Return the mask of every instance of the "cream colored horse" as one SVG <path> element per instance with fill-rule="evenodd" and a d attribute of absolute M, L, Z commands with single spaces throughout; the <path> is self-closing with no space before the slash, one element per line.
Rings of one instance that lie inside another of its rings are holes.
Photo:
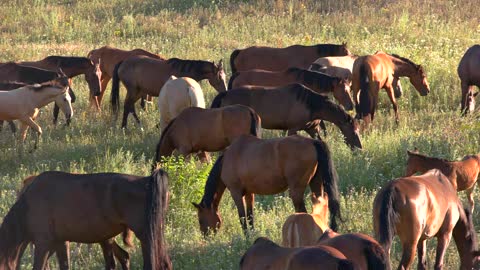
<path fill-rule="evenodd" d="M 328 196 L 325 192 L 323 196 L 316 197 L 313 193 L 312 196 L 312 214 L 302 213 L 296 213 L 288 217 L 282 228 L 282 245 L 285 247 L 292 247 L 312 246 L 316 244 L 319 238 L 328 228 Z"/>
<path fill-rule="evenodd" d="M 178 78 L 172 75 L 161 89 L 158 99 L 158 105 L 160 112 L 160 126 L 163 131 L 170 121 L 181 113 L 185 108 L 192 107 L 196 107 L 205 108 L 205 102 L 203 92 L 198 82 L 191 78 L 187 77 L 182 77 Z"/>
<path fill-rule="evenodd" d="M 0 120 L 19 120 L 21 123 L 20 141 L 25 141 L 28 127 L 34 128 L 38 135 L 36 139 L 34 148 L 37 148 L 39 138 L 42 133 L 42 129 L 34 120 L 38 115 L 39 109 L 54 101 L 57 101 L 60 108 L 69 119 L 73 114 L 73 110 L 71 104 L 71 98 L 68 92 L 69 83 L 67 77 L 62 77 L 52 81 L 19 88 L 14 90 L 6 91 L 0 91 Z"/>

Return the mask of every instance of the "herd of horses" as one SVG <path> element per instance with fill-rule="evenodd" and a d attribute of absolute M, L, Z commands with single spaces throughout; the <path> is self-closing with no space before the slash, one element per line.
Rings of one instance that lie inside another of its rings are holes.
<path fill-rule="evenodd" d="M 115 117 L 120 109 L 120 81 L 126 89 L 121 127 L 126 129 L 129 113 L 140 126 L 134 103 L 158 96 L 161 134 L 149 177 L 113 173 L 81 174 L 49 171 L 26 178 L 16 201 L 4 218 L 0 230 L 0 269 L 16 269 L 28 245 L 34 244 L 33 270 L 45 269 L 48 258 L 56 253 L 60 269 L 69 269 L 69 242 L 100 243 L 105 261 L 105 269 L 115 269 L 117 259 L 123 269 L 129 269 L 129 254 L 115 242 L 114 237 L 122 233 L 124 245 L 130 246 L 133 234 L 140 240 L 144 269 L 172 269 L 164 237 L 165 220 L 168 204 L 168 174 L 160 167 L 167 156 L 196 154 L 202 162 L 211 160 L 208 152 L 221 152 L 209 173 L 201 201 L 193 204 L 197 211 L 200 230 L 205 236 L 219 231 L 223 223 L 218 208 L 227 188 L 237 208 L 241 226 L 246 236 L 254 226 L 254 194 L 271 195 L 287 191 L 295 210 L 282 227 L 282 246 L 262 237 L 256 240 L 240 260 L 240 269 L 390 269 L 390 249 L 394 236 L 398 235 L 403 250 L 399 269 L 410 269 L 418 249 L 418 269 L 426 269 L 426 239 L 438 238 L 435 269 L 441 269 L 446 248 L 453 236 L 459 253 L 462 269 L 480 269 L 480 253 L 472 217 L 474 203 L 472 192 L 480 171 L 480 155 L 466 156 L 462 161 L 449 161 L 409 151 L 405 176 L 386 183 L 375 197 L 373 208 L 374 238 L 360 233 L 339 234 L 335 232 L 342 219 L 338 186 L 339 180 L 329 147 L 321 138 L 321 128 L 326 133 L 324 120 L 337 126 L 350 149 L 362 148 L 360 134 L 374 119 L 380 89 L 385 89 L 395 111 L 395 121 L 399 121 L 397 99 L 403 95 L 399 77 L 407 77 L 422 97 L 431 92 L 424 68 L 404 57 L 379 51 L 372 55 L 354 56 L 344 44 L 320 44 L 312 46 L 294 45 L 286 48 L 254 47 L 233 51 L 230 58 L 232 75 L 228 83 L 222 60 L 215 62 L 164 57 L 139 49 L 128 51 L 106 46 L 93 50 L 85 57 L 50 56 L 40 61 L 0 63 L 0 121 L 9 121 L 13 133 L 17 131 L 13 119 L 21 122 L 20 140 L 24 142 L 28 126 L 36 131 L 35 149 L 43 129 L 34 122 L 41 108 L 54 101 L 54 124 L 61 109 L 69 124 L 73 114 L 72 103 L 76 100 L 70 79 L 83 73 L 88 84 L 91 108 L 99 110 L 108 82 L 112 79 L 111 104 Z M 480 86 L 480 44 L 468 49 L 457 68 L 462 88 L 461 113 L 473 113 L 476 95 L 473 86 Z M 218 93 L 208 109 L 199 83 L 205 79 Z M 261 128 L 287 131 L 288 137 L 261 139 Z M 309 186 L 314 210 L 308 215 L 304 195 Z M 456 194 L 466 189 L 470 207 L 464 207 Z M 304 130 L 311 138 L 296 135 Z M 347 111 L 354 109 L 357 114 L 353 118 Z M 339 104 L 328 98 L 330 93 Z"/>

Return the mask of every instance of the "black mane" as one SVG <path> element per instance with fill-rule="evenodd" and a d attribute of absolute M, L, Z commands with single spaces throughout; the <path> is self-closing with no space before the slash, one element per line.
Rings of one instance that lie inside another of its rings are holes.
<path fill-rule="evenodd" d="M 421 67 L 419 66 L 421 65 L 418 65 L 409 59 L 404 57 L 402 57 L 396 54 L 388 54 L 403 61 L 417 68 Z"/>
<path fill-rule="evenodd" d="M 320 72 L 312 71 L 295 67 L 292 67 L 287 70 L 287 73 L 295 74 L 297 80 L 302 80 L 304 85 L 312 89 L 316 88 L 318 91 L 327 92 L 333 92 L 333 83 L 342 81 L 340 78 L 334 77 Z"/>
<path fill-rule="evenodd" d="M 197 80 L 198 77 L 210 73 L 214 73 L 215 67 L 213 63 L 208 61 L 200 60 L 185 60 L 177 58 L 172 58 L 167 60 L 167 64 L 168 64 L 174 69 L 178 72 L 179 76 L 184 76 L 179 74 L 184 74 Z"/>
<path fill-rule="evenodd" d="M 438 161 L 443 162 L 452 162 L 446 159 L 434 157 L 427 156 L 422 154 L 409 151 L 407 153 L 410 155 L 412 155 L 422 159 L 426 159 Z"/>
<path fill-rule="evenodd" d="M 83 57 L 79 57 L 59 56 L 49 56 L 45 58 L 44 59 L 44 60 L 54 64 L 55 65 L 61 68 L 71 68 L 81 66 L 93 66 L 92 62 L 89 58 Z"/>
<path fill-rule="evenodd" d="M 318 45 L 313 45 L 316 47 L 317 53 L 320 56 L 318 57 L 337 56 L 341 56 L 346 54 L 343 54 L 343 47 L 345 50 L 347 49 L 345 44 L 316 44 Z"/>

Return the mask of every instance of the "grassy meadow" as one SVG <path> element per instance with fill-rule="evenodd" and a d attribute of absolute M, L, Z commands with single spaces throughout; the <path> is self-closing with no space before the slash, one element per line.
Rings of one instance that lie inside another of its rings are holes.
<path fill-rule="evenodd" d="M 406 78 L 402 80 L 405 95 L 399 100 L 400 124 L 395 126 L 391 105 L 383 91 L 373 128 L 362 136 L 363 150 L 352 152 L 343 142 L 337 128 L 328 125 L 329 136 L 325 138 L 331 149 L 339 176 L 342 195 L 342 209 L 345 221 L 340 227 L 340 232 L 360 232 L 372 234 L 372 203 L 377 190 L 386 182 L 405 173 L 406 149 L 419 148 L 422 153 L 455 160 L 479 151 L 480 127 L 477 114 L 460 118 L 460 83 L 456 71 L 459 60 L 468 47 L 480 41 L 480 28 L 477 3 L 471 0 L 393 1 L 353 0 L 300 1 L 296 0 L 257 1 L 235 0 L 181 0 L 171 1 L 113 0 L 109 1 L 16 0 L 3 3 L 0 13 L 0 61 L 36 60 L 49 55 L 86 56 L 90 50 L 106 45 L 127 49 L 142 48 L 164 56 L 229 62 L 230 53 L 235 49 L 255 45 L 282 47 L 294 44 L 345 43 L 354 54 L 372 54 L 379 50 L 398 54 L 425 66 L 431 91 L 427 97 L 421 97 Z M 131 117 L 126 130 L 121 130 L 119 121 L 114 124 L 109 104 L 110 84 L 99 114 L 89 109 L 88 88 L 83 76 L 73 79 L 78 101 L 74 105 L 75 114 L 70 128 L 63 127 L 64 120 L 56 127 L 51 124 L 53 104 L 42 110 L 38 122 L 44 131 L 38 150 L 31 154 L 21 148 L 6 125 L 0 135 L 0 221 L 14 203 L 22 178 L 48 170 L 58 170 L 81 173 L 112 172 L 147 175 L 160 133 L 156 126 L 160 116 L 154 103 L 144 112 L 137 108 L 145 131 L 135 126 Z M 166 236 L 174 269 L 237 269 L 241 256 L 257 236 L 267 236 L 277 242 L 281 242 L 281 227 L 286 217 L 294 211 L 288 195 L 258 196 L 255 206 L 256 228 L 251 238 L 244 239 L 234 204 L 227 192 L 219 208 L 225 224 L 214 238 L 204 239 L 200 234 L 195 210 L 190 203 L 200 201 L 211 164 L 202 164 L 195 160 L 169 162 L 165 169 L 169 172 L 171 198 L 167 220 Z M 99 245 L 72 245 L 72 269 L 103 269 L 103 257 Z M 459 258 L 453 240 L 444 259 L 446 269 L 459 269 Z M 137 242 L 136 247 L 129 250 L 132 256 L 131 269 L 142 269 L 141 251 Z M 207 83 L 201 82 L 208 104 L 217 92 Z M 433 268 L 436 240 L 429 240 L 428 265 Z M 395 267 L 401 255 L 401 249 L 397 241 L 393 245 L 392 262 Z M 32 268 L 31 252 L 26 252 L 22 264 L 25 269 Z M 277 137 L 284 133 L 267 131 L 263 137 Z M 33 135 L 29 134 L 25 148 L 31 148 Z M 474 221 L 480 229 L 480 215 L 477 209 Z M 50 265 L 56 269 L 56 259 L 50 259 Z"/>

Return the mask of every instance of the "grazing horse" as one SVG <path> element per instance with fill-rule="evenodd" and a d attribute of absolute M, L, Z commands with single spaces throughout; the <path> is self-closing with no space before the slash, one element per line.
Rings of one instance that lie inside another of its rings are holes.
<path fill-rule="evenodd" d="M 255 240 L 253 244 L 245 253 L 241 258 L 240 265 L 240 270 L 267 270 L 274 269 L 297 270 L 312 270 L 316 269 L 329 270 L 351 270 L 356 269 L 354 264 L 349 260 L 339 251 L 331 247 L 320 245 L 313 247 L 292 248 L 282 247 L 265 237 L 260 237 Z"/>
<path fill-rule="evenodd" d="M 352 73 L 353 67 L 355 60 L 359 57 L 356 55 L 348 55 L 346 56 L 342 56 L 322 57 L 316 60 L 309 68 L 311 70 L 321 72 L 332 76 L 341 78 L 346 79 L 350 87 L 352 80 Z M 398 77 L 394 77 L 392 84 L 394 91 L 395 98 L 400 98 L 403 92 L 400 81 Z"/>
<path fill-rule="evenodd" d="M 246 106 L 240 105 L 234 105 L 216 109 L 204 109 L 196 107 L 191 107 L 184 110 L 164 128 L 156 149 L 155 163 L 161 161 L 162 157 L 169 156 L 176 150 L 182 155 L 186 156 L 189 154 L 204 151 L 214 152 L 223 150 L 231 144 L 233 140 L 241 135 L 248 134 L 259 137 L 261 132 L 261 120 L 254 110 Z"/>
<path fill-rule="evenodd" d="M 346 42 L 340 45 L 334 44 L 319 44 L 311 46 L 294 45 L 284 48 L 277 48 L 257 46 L 250 47 L 243 49 L 237 49 L 233 51 L 230 57 L 230 62 L 232 73 L 233 74 L 239 71 L 244 71 L 254 69 L 260 69 L 274 71 L 282 71 L 291 67 L 308 68 L 311 64 L 313 62 L 320 57 L 331 56 L 343 56 L 351 54 L 347 47 Z"/>
<path fill-rule="evenodd" d="M 437 250 L 435 264 L 435 269 L 442 269 L 444 255 L 453 234 L 459 255 L 461 264 L 460 269 L 469 270 L 478 262 L 477 238 L 475 229 L 473 225 L 471 213 L 468 209 L 464 210 L 453 186 L 447 177 L 438 170 L 434 169 L 429 171 L 422 175 L 394 179 L 386 184 L 376 195 L 373 206 L 373 217 L 375 234 L 377 239 L 389 256 L 393 238 L 395 234 L 399 236 L 403 252 L 398 269 L 409 269 L 413 262 L 416 248 L 418 249 L 418 269 L 426 269 L 426 240 L 432 237 L 437 237 Z"/>
<path fill-rule="evenodd" d="M 468 49 L 463 56 L 460 61 L 457 70 L 458 75 L 461 81 L 462 98 L 461 101 L 461 110 L 462 114 L 473 112 L 475 104 L 474 98 L 478 93 L 474 93 L 474 86 L 480 87 L 480 45 L 474 45 Z"/>
<path fill-rule="evenodd" d="M 191 78 L 185 77 L 178 78 L 172 75 L 163 86 L 158 97 L 158 106 L 160 113 L 160 127 L 163 131 L 170 121 L 181 113 L 185 108 L 192 107 L 196 107 L 205 108 L 205 102 L 203 92 L 198 82 Z"/>
<path fill-rule="evenodd" d="M 338 178 L 327 144 L 322 141 L 295 135 L 282 138 L 268 139 L 262 139 L 249 135 L 242 135 L 235 140 L 216 161 L 208 177 L 203 198 L 199 204 L 192 203 L 197 209 L 201 232 L 206 235 L 210 230 L 216 232 L 221 225 L 221 219 L 217 209 L 226 187 L 228 188 L 236 205 L 243 231 L 247 233 L 247 219 L 251 228 L 253 228 L 253 214 L 254 194 L 269 195 L 281 193 L 288 189 L 296 212 L 306 212 L 303 194 L 308 185 L 316 197 L 323 195 L 324 191 L 328 194 L 328 202 L 331 219 L 331 227 L 337 228 L 337 217 L 341 219 L 339 199 L 339 193 L 337 187 Z"/>
<path fill-rule="evenodd" d="M 36 149 L 38 144 L 39 138 L 42 133 L 42 129 L 34 120 L 38 115 L 39 109 L 56 100 L 58 104 L 69 120 L 73 114 L 73 110 L 71 104 L 71 99 L 67 90 L 69 87 L 68 77 L 62 77 L 52 81 L 43 83 L 41 84 L 29 85 L 13 90 L 5 91 L 0 91 L 0 120 L 4 121 L 19 120 L 21 123 L 21 130 L 19 139 L 23 142 L 26 137 L 28 127 L 32 128 L 38 133 L 35 141 L 34 149 Z"/>
<path fill-rule="evenodd" d="M 312 214 L 302 213 L 296 213 L 289 216 L 283 225 L 282 230 L 282 246 L 286 247 L 290 247 L 313 246 L 328 227 L 328 195 L 324 194 L 324 196 L 317 197 L 312 193 Z"/>
<path fill-rule="evenodd" d="M 322 94 L 332 93 L 336 100 L 347 110 L 353 110 L 353 102 L 349 93 L 350 91 L 350 85 L 343 79 L 316 72 L 294 67 L 292 67 L 284 71 L 278 72 L 263 70 L 251 70 L 238 72 L 232 75 L 229 81 L 228 88 L 230 89 L 250 85 L 268 87 L 278 87 L 294 83 L 299 83 L 304 85 L 317 93 Z"/>
<path fill-rule="evenodd" d="M 357 58 L 354 63 L 353 72 L 352 91 L 357 113 L 357 118 L 363 118 L 366 129 L 369 124 L 373 120 L 378 101 L 378 95 L 381 88 L 385 89 L 392 104 L 395 115 L 395 119 L 397 123 L 399 122 L 398 108 L 393 89 L 392 84 L 395 77 L 408 77 L 415 88 L 422 96 L 426 96 L 430 91 L 425 72 L 422 66 L 414 63 L 409 59 L 393 54 L 388 54 L 384 52 L 378 52 L 373 55 L 362 56 Z"/>
<path fill-rule="evenodd" d="M 119 108 L 119 82 L 122 81 L 127 90 L 126 97 L 124 103 L 124 111 L 121 128 L 126 128 L 128 115 L 132 113 L 136 121 L 140 125 L 139 119 L 135 111 L 135 102 L 141 97 L 146 94 L 153 96 L 159 96 L 160 91 L 166 81 L 173 75 L 180 77 L 189 77 L 197 81 L 208 79 L 209 83 L 219 92 L 226 91 L 225 74 L 223 68 L 222 59 L 217 66 L 214 62 L 195 60 L 185 60 L 174 58 L 165 61 L 143 56 L 134 56 L 118 63 L 115 67 L 112 82 L 112 94 L 111 101 L 114 114 L 117 115 Z"/>
<path fill-rule="evenodd" d="M 93 50 L 88 53 L 87 57 L 95 63 L 99 65 L 101 73 L 101 82 L 100 95 L 96 97 L 91 97 L 91 105 L 95 105 L 99 111 L 101 102 L 109 81 L 113 77 L 113 73 L 115 65 L 120 62 L 128 58 L 128 57 L 141 55 L 161 60 L 166 60 L 165 58 L 159 55 L 151 53 L 142 49 L 137 48 L 129 51 L 116 48 L 109 46 L 105 46 Z"/>
<path fill-rule="evenodd" d="M 454 188 L 458 191 L 466 190 L 466 194 L 469 202 L 472 213 L 474 209 L 474 204 L 473 193 L 475 185 L 477 182 L 480 171 L 480 155 L 468 155 L 459 161 L 450 161 L 434 157 L 429 157 L 421 154 L 420 155 L 416 149 L 412 152 L 407 150 L 408 158 L 405 176 L 411 176 L 418 172 L 420 174 L 432 169 L 438 169 L 449 179 Z"/>
<path fill-rule="evenodd" d="M 391 270 L 389 258 L 386 253 L 377 241 L 370 236 L 360 233 L 339 234 L 328 228 L 321 236 L 316 243 L 316 245 L 325 245 L 336 249 L 343 253 L 346 257 L 348 259 L 355 263 L 356 267 L 355 270 L 368 270 L 372 269 L 377 270 Z"/>
<path fill-rule="evenodd" d="M 129 229 L 133 231 L 140 241 L 142 249 L 143 261 L 143 269 L 171 269 L 171 263 L 164 242 L 164 220 L 168 205 L 167 174 L 161 170 L 156 170 L 152 175 L 146 177 L 112 173 L 84 174 L 72 174 L 61 172 L 45 172 L 37 176 L 33 182 L 29 185 L 6 215 L 0 228 L 0 269 L 15 269 L 27 245 L 32 242 L 35 246 L 33 269 L 38 270 L 44 269 L 49 253 L 56 252 L 60 262 L 60 269 L 68 269 L 68 258 L 67 241 L 86 243 L 96 243 L 105 241 Z"/>
<path fill-rule="evenodd" d="M 262 127 L 268 129 L 273 129 L 288 130 L 288 135 L 295 134 L 297 131 L 304 130 L 313 138 L 319 135 L 319 124 L 320 120 L 330 121 L 339 127 L 345 138 L 347 144 L 351 147 L 362 148 L 356 123 L 352 117 L 340 106 L 331 101 L 328 97 L 318 94 L 300 84 L 292 84 L 282 87 L 268 89 L 259 87 L 255 88 L 241 88 L 230 90 L 227 92 L 218 94 L 212 102 L 211 108 L 216 108 L 228 105 L 239 104 L 245 105 L 254 109 L 260 116 L 262 120 Z"/>

